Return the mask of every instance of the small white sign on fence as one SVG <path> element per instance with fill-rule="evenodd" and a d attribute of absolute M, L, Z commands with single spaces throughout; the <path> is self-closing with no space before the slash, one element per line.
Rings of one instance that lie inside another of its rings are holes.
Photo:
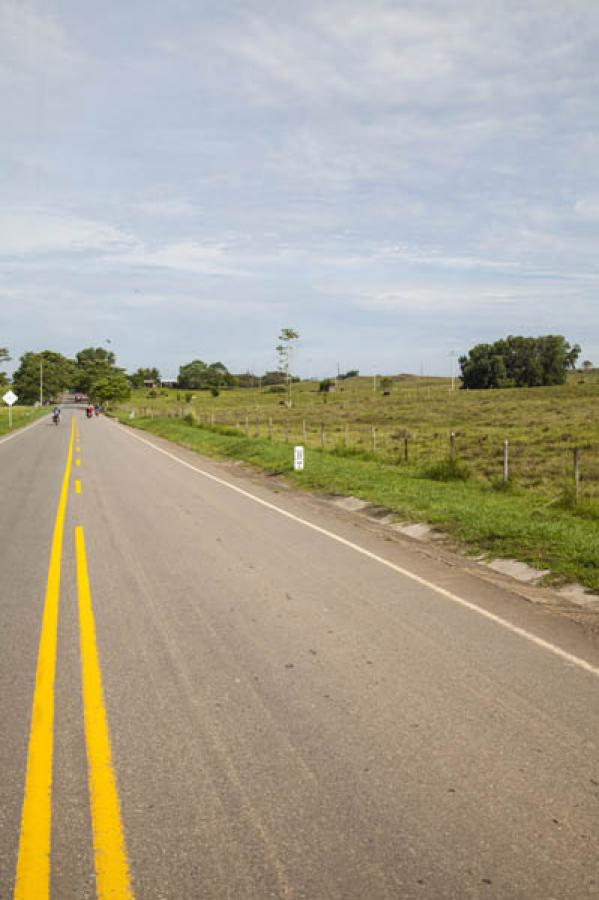
<path fill-rule="evenodd" d="M 304 469 L 304 446 L 294 446 L 294 470 L 299 471 Z"/>

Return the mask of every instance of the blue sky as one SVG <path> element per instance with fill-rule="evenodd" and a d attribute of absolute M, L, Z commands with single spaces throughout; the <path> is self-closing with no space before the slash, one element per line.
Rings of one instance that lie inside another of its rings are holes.
<path fill-rule="evenodd" d="M 167 0 L 163 3 L 68 0 L 0 0 L 0 341 L 15 357 L 29 349 L 53 348 L 69 355 L 110 338 L 122 366 L 157 365 L 165 378 L 190 359 L 221 360 L 233 371 L 274 369 L 278 331 L 290 325 L 302 334 L 294 364 L 301 375 L 324 375 L 341 370 L 448 374 L 450 353 L 512 333 L 561 333 L 582 345 L 584 357 L 599 363 L 598 242 L 599 202 L 599 5 L 589 0 L 362 2 L 214 2 Z"/>

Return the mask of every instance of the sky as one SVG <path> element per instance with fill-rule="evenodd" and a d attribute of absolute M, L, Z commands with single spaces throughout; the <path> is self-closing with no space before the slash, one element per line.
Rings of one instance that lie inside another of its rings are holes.
<path fill-rule="evenodd" d="M 223 362 L 233 373 L 274 369 L 279 330 L 291 326 L 300 333 L 293 369 L 304 377 L 323 377 L 336 371 L 449 374 L 450 355 L 509 334 L 561 334 L 582 346 L 582 358 L 599 363 L 599 4 L 593 0 L 360 0 L 247 0 L 165 0 L 160 5 L 146 0 L 0 0 L 0 346 L 8 346 L 14 361 L 26 350 L 54 349 L 72 357 L 83 346 L 110 346 L 127 370 L 156 365 L 166 379 L 192 358 Z"/>

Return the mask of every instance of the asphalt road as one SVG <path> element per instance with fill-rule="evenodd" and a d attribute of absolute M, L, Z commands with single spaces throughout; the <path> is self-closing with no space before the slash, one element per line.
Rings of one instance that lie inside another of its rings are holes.
<path fill-rule="evenodd" d="M 71 442 L 71 412 L 57 428 L 46 419 L 0 445 L 0 693 L 0 898 L 244 898 L 380 899 L 385 898 L 582 898 L 599 897 L 599 653 L 593 640 L 572 624 L 468 573 L 417 553 L 408 544 L 389 541 L 308 497 L 274 489 L 230 466 L 219 465 L 101 418 L 88 421 L 78 412 Z"/>

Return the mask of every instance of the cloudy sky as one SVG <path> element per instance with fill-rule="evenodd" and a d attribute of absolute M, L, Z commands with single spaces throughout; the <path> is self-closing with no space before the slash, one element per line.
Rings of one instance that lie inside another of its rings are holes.
<path fill-rule="evenodd" d="M 599 362 L 599 4 L 594 0 L 301 0 L 163 0 L 0 0 L 0 341 L 15 357 L 28 349 L 54 348 L 66 354 L 110 339 L 122 366 L 157 365 L 166 378 L 191 359 L 221 360 L 233 371 L 273 369 L 280 327 L 293 326 L 302 334 L 296 364 L 302 375 L 325 375 L 339 366 L 363 371 L 448 373 L 450 353 L 511 333 L 561 333 L 582 344 L 584 357 Z"/>

